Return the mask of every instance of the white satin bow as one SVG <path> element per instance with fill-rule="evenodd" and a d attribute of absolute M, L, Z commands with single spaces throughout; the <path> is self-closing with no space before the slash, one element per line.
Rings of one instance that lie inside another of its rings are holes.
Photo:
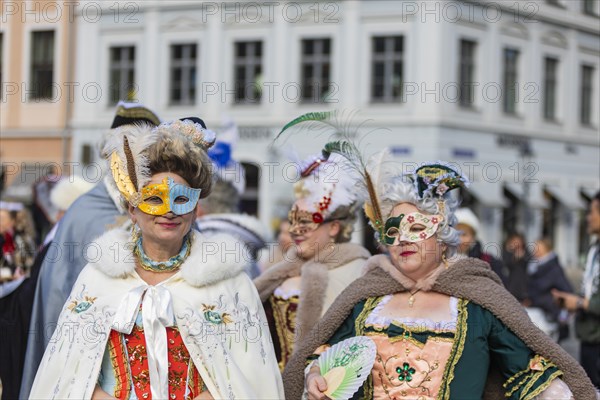
<path fill-rule="evenodd" d="M 154 286 L 142 285 L 128 292 L 117 310 L 113 324 L 112 329 L 125 334 L 130 334 L 135 323 L 140 302 L 142 303 L 142 318 L 146 343 L 152 399 L 168 399 L 168 356 L 166 327 L 174 326 L 174 318 L 171 295 L 168 289 L 161 286 Z"/>

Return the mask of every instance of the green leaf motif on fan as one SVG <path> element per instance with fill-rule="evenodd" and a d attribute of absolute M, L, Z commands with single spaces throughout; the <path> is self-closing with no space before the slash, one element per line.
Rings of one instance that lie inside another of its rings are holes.
<path fill-rule="evenodd" d="M 360 344 L 354 344 L 345 349 L 344 349 L 342 354 L 338 357 L 336 357 L 333 364 L 331 368 L 347 366 L 349 364 L 359 355 L 362 349 L 367 349 L 368 346 Z"/>

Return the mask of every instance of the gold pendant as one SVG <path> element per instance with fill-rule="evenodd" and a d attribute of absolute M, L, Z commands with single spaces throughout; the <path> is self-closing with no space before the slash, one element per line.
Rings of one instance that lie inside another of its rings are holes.
<path fill-rule="evenodd" d="M 414 297 L 414 295 L 411 295 L 408 300 L 408 304 L 410 308 L 412 308 L 415 300 Z"/>

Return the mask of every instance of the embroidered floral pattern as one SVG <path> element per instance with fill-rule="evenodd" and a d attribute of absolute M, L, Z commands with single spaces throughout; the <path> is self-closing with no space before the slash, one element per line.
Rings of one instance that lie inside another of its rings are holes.
<path fill-rule="evenodd" d="M 216 307 L 215 305 L 209 305 L 203 304 L 203 310 L 204 316 L 207 321 L 216 325 L 223 324 L 227 324 L 233 322 L 233 320 L 230 315 L 231 314 L 225 313 L 221 313 L 214 311 Z"/>
<path fill-rule="evenodd" d="M 81 300 L 72 300 L 70 304 L 66 307 L 74 313 L 80 313 L 85 311 L 89 309 L 97 298 L 98 297 L 94 297 L 86 296 Z"/>

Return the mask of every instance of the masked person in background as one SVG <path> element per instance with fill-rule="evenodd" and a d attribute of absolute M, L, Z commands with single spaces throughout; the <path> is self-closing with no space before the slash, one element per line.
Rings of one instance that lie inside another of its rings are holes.
<path fill-rule="evenodd" d="M 283 257 L 282 261 L 270 267 L 254 281 L 268 314 L 272 316 L 270 326 L 280 366 L 284 367 L 297 346 L 327 310 L 335 298 L 353 281 L 359 277 L 365 261 L 370 255 L 365 248 L 350 241 L 356 219 L 358 200 L 352 180 L 336 161 L 336 157 L 330 157 L 327 161 L 320 157 L 313 157 L 303 163 L 301 178 L 294 186 L 296 200 L 289 213 L 290 234 L 295 244 Z"/>

